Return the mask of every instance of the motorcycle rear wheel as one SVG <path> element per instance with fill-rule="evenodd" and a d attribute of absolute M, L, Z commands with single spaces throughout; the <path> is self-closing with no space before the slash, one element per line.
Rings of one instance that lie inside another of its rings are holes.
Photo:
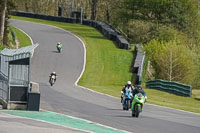
<path fill-rule="evenodd" d="M 132 117 L 135 117 L 135 114 L 133 110 L 132 111 Z"/>

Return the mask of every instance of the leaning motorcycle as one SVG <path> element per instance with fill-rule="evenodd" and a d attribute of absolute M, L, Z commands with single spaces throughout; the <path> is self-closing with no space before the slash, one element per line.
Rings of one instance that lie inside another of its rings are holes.
<path fill-rule="evenodd" d="M 50 77 L 49 82 L 52 87 L 55 82 L 56 78 L 56 77 L 57 76 L 53 75 L 51 76 Z"/>
<path fill-rule="evenodd" d="M 132 106 L 131 107 L 132 113 L 132 117 L 139 117 L 139 114 L 142 112 L 144 104 L 146 100 L 146 97 L 141 94 L 143 93 L 139 93 L 135 95 L 132 101 Z"/>
<path fill-rule="evenodd" d="M 59 53 L 61 53 L 62 47 L 61 45 L 57 45 L 57 49 Z"/>
<path fill-rule="evenodd" d="M 129 110 L 131 107 L 131 105 L 132 93 L 130 92 L 126 93 L 123 95 L 123 100 L 122 104 L 123 106 L 123 110 Z"/>

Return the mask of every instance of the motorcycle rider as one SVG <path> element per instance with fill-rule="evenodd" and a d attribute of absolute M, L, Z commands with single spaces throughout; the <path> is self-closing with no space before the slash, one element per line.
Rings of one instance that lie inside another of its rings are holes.
<path fill-rule="evenodd" d="M 141 85 L 137 85 L 137 87 L 132 91 L 133 97 L 133 99 L 135 95 L 139 93 L 143 93 L 142 94 L 145 98 L 146 101 L 147 97 L 145 91 L 143 90 Z"/>
<path fill-rule="evenodd" d="M 127 92 L 131 92 L 132 93 L 134 89 L 134 87 L 130 84 L 132 84 L 131 81 L 127 81 L 127 84 L 122 88 L 121 95 L 121 104 L 123 102 L 123 98 L 124 94 L 129 93 Z"/>
<path fill-rule="evenodd" d="M 51 78 L 54 74 L 55 78 L 55 82 L 57 77 L 57 76 L 56 72 L 53 72 L 50 74 L 49 83 Z"/>
<path fill-rule="evenodd" d="M 57 46 L 60 45 L 62 48 L 62 44 L 59 42 L 58 41 Z"/>
<path fill-rule="evenodd" d="M 59 41 L 57 44 L 57 50 L 60 45 L 62 50 L 62 45 Z"/>

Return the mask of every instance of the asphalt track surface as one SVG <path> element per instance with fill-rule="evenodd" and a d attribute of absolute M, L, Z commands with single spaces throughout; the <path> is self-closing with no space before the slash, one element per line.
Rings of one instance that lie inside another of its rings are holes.
<path fill-rule="evenodd" d="M 84 48 L 80 40 L 71 34 L 57 28 L 35 23 L 16 20 L 12 20 L 11 24 L 23 30 L 32 38 L 34 43 L 39 43 L 39 46 L 35 50 L 32 62 L 32 76 L 31 80 L 39 83 L 40 87 L 41 97 L 40 108 L 46 110 L 69 115 L 96 122 L 107 126 L 136 133 L 200 133 L 200 115 L 192 113 L 146 104 L 142 113 L 141 113 L 139 118 L 131 118 L 131 111 L 123 111 L 121 106 L 120 99 L 107 96 L 76 86 L 75 83 L 82 71 L 84 62 Z M 57 72 L 58 78 L 55 85 L 51 87 L 48 82 L 48 77 L 51 71 Z M 61 53 L 57 53 L 56 48 L 56 44 L 58 41 L 63 43 L 63 50 Z"/>

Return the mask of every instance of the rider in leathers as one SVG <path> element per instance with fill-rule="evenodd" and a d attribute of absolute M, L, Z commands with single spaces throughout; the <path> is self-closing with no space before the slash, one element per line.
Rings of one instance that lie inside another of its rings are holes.
<path fill-rule="evenodd" d="M 55 82 L 57 77 L 57 76 L 56 72 L 53 72 L 50 74 L 49 83 L 51 78 L 54 74 L 55 78 Z"/>
<path fill-rule="evenodd" d="M 143 96 L 146 97 L 146 94 L 144 90 L 143 90 L 141 85 L 137 85 L 136 89 L 135 89 L 132 91 L 133 97 L 138 93 L 142 93 Z"/>
<path fill-rule="evenodd" d="M 132 94 L 132 93 L 134 89 L 135 88 L 131 85 L 131 81 L 126 82 L 128 83 L 122 88 L 121 94 L 122 92 L 121 99 L 121 103 L 122 103 L 124 99 L 123 100 L 123 95 L 129 92 Z"/>

